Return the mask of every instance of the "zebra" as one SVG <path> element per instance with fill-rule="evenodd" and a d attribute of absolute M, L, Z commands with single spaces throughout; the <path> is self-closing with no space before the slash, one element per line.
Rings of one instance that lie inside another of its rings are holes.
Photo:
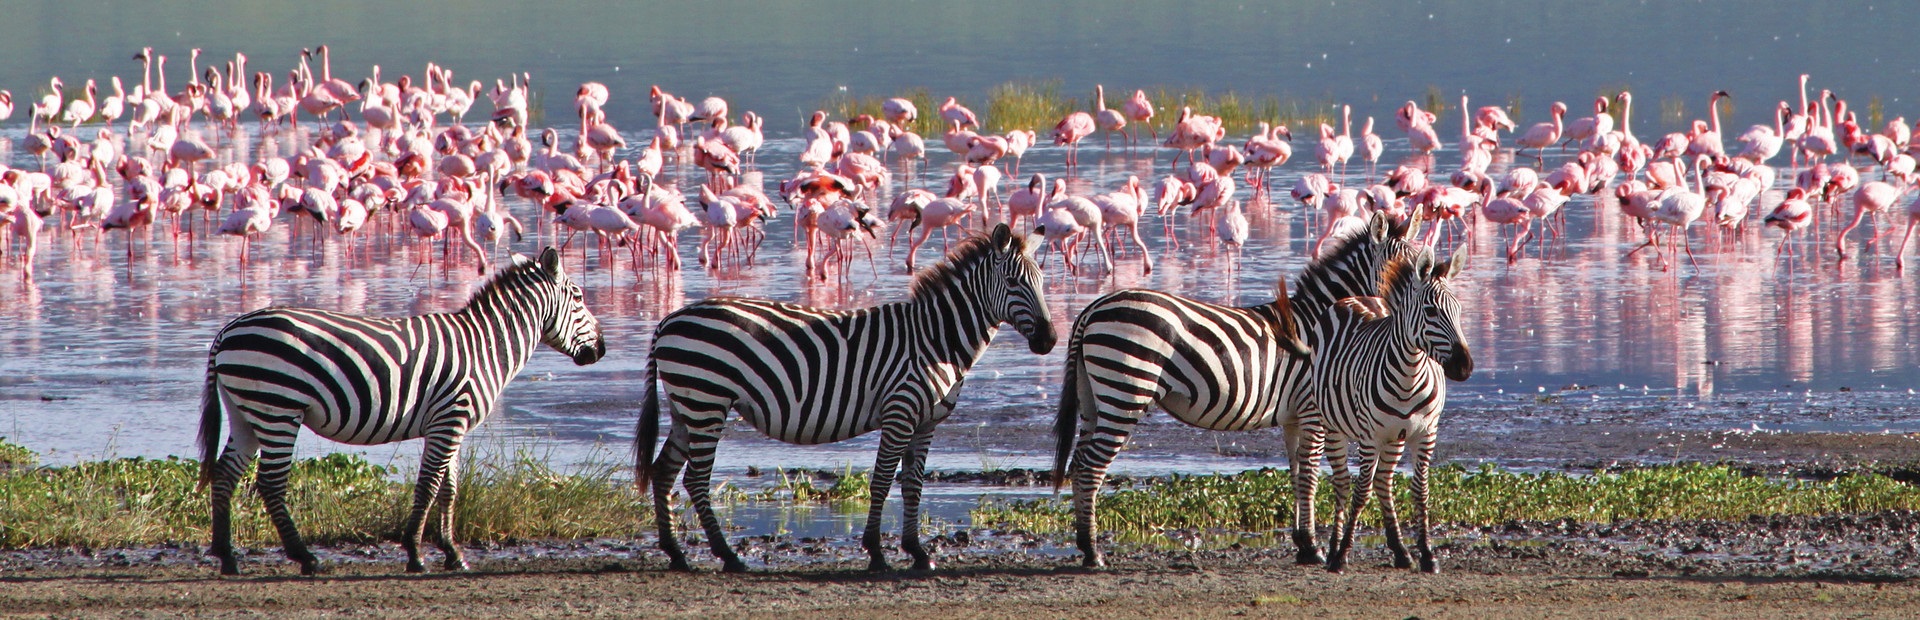
<path fill-rule="evenodd" d="M 1053 477 L 1056 489 L 1063 484 L 1071 462 L 1076 541 L 1086 567 L 1104 567 L 1104 557 L 1094 543 L 1096 497 L 1112 461 L 1138 423 L 1156 403 L 1179 420 L 1203 429 L 1237 431 L 1281 427 L 1294 474 L 1296 562 L 1303 564 L 1323 563 L 1314 538 L 1314 494 L 1317 483 L 1318 447 L 1300 443 L 1299 419 L 1312 415 L 1310 352 L 1320 347 L 1322 317 L 1342 298 L 1373 293 L 1380 265 L 1411 250 L 1412 228 L 1377 211 L 1363 232 L 1340 240 L 1304 270 L 1290 298 L 1283 278 L 1275 302 L 1240 308 L 1215 305 L 1162 292 L 1138 289 L 1117 291 L 1094 301 L 1081 312 L 1071 333 L 1055 432 L 1056 452 Z"/>
<path fill-rule="evenodd" d="M 876 430 L 882 433 L 870 484 L 870 509 L 862 542 L 870 557 L 869 571 L 888 569 L 880 543 L 881 514 L 898 466 L 904 505 L 901 548 L 912 556 L 915 570 L 930 570 L 935 563 L 919 541 L 919 506 L 923 468 L 935 427 L 951 413 L 965 374 L 990 344 L 997 324 L 1011 323 L 1036 355 L 1051 352 L 1057 337 L 1042 296 L 1044 279 L 1027 243 L 1002 223 L 986 236 L 976 235 L 956 245 L 944 262 L 915 274 L 907 301 L 847 311 L 835 311 L 755 299 L 716 298 L 689 305 L 664 318 L 656 328 L 636 439 L 637 483 L 652 492 L 660 547 L 669 556 L 673 570 L 691 570 L 676 538 L 668 503 L 674 481 L 686 466 L 684 486 L 708 537 L 710 547 L 729 573 L 747 569 L 730 547 L 710 505 L 709 484 L 716 449 L 729 410 L 737 410 L 745 421 L 775 440 L 804 445 L 838 442 Z M 671 414 L 671 429 L 656 459 L 653 455 L 659 428 L 661 385 Z"/>
<path fill-rule="evenodd" d="M 1390 261 L 1381 276 L 1380 309 L 1355 300 L 1333 310 L 1333 326 L 1314 361 L 1314 392 L 1320 415 L 1306 422 L 1305 432 L 1326 440 L 1326 457 L 1333 466 L 1337 513 L 1353 490 L 1342 529 L 1333 542 L 1327 568 L 1341 572 L 1352 545 L 1355 523 L 1368 498 L 1350 485 L 1347 448 L 1357 444 L 1362 480 L 1370 480 L 1372 493 L 1380 498 L 1383 526 L 1396 569 L 1412 566 L 1401 540 L 1391 493 L 1393 472 L 1408 443 L 1415 449 L 1411 493 L 1415 506 L 1416 544 L 1422 572 L 1438 572 L 1428 538 L 1428 475 L 1446 394 L 1446 380 L 1465 381 L 1474 369 L 1471 354 L 1457 327 L 1460 307 L 1450 282 L 1465 267 L 1465 248 L 1456 250 L 1449 261 L 1436 265 L 1432 249 L 1422 247 L 1415 255 Z"/>
<path fill-rule="evenodd" d="M 465 434 L 484 420 L 504 386 L 522 367 L 540 342 L 586 366 L 604 357 L 605 343 L 597 318 L 584 306 L 582 290 L 561 271 L 560 254 L 549 246 L 535 262 L 517 254 L 457 312 L 400 318 L 374 318 L 315 309 L 267 308 L 243 315 L 224 325 L 210 346 L 199 428 L 200 488 L 211 486 L 212 554 L 219 558 L 221 574 L 239 574 L 231 542 L 230 503 L 237 481 L 256 457 L 260 460 L 255 486 L 291 560 L 298 562 L 304 575 L 317 574 L 320 564 L 301 538 L 284 501 L 296 438 L 302 425 L 329 439 L 360 446 L 426 437 L 411 513 L 402 534 L 410 572 L 424 572 L 418 547 L 430 506 L 440 512 L 436 533 L 447 571 L 468 568 L 451 532 L 458 489 L 458 453 Z M 227 411 L 228 440 L 217 458 L 223 412 Z"/>

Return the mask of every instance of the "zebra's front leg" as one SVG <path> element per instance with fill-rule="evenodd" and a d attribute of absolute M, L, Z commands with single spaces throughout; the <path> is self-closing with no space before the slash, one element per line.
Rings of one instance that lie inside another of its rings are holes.
<path fill-rule="evenodd" d="M 1381 504 L 1382 524 L 1387 544 L 1392 555 L 1392 564 L 1394 568 L 1402 569 L 1411 568 L 1411 561 L 1400 535 L 1394 501 L 1392 494 L 1393 476 L 1405 447 L 1405 441 L 1391 441 L 1384 444 L 1377 459 L 1371 482 L 1371 490 Z"/>
<path fill-rule="evenodd" d="M 238 563 L 233 551 L 231 523 L 231 500 L 238 481 L 257 455 L 259 447 L 252 435 L 243 433 L 230 437 L 214 471 L 210 492 L 212 537 L 209 552 L 220 561 L 222 575 L 239 575 Z"/>
<path fill-rule="evenodd" d="M 406 571 L 410 573 L 421 573 L 426 571 L 421 559 L 420 546 L 429 510 L 433 505 L 446 481 L 449 465 L 458 448 L 457 438 L 449 440 L 443 433 L 426 437 L 418 478 L 416 482 L 414 503 L 402 532 L 402 545 L 408 556 Z"/>
<path fill-rule="evenodd" d="M 900 478 L 903 506 L 901 546 L 914 560 L 913 570 L 931 570 L 935 568 L 935 562 L 929 552 L 922 546 L 920 524 L 920 505 L 922 494 L 925 463 L 930 447 L 934 424 L 929 421 L 912 439 L 906 459 L 901 468 Z"/>
<path fill-rule="evenodd" d="M 1416 546 L 1420 559 L 1420 572 L 1438 574 L 1437 564 L 1429 540 L 1429 514 L 1428 510 L 1429 472 L 1432 459 L 1435 438 L 1430 435 L 1416 444 L 1414 455 L 1414 469 L 1411 485 L 1411 493 L 1415 511 L 1414 522 L 1416 529 Z"/>
<path fill-rule="evenodd" d="M 862 542 L 870 557 L 869 571 L 884 571 L 889 569 L 881 539 L 881 524 L 885 501 L 890 492 L 896 472 L 915 434 L 916 426 L 910 417 L 903 412 L 883 417 L 881 424 L 881 439 L 871 477 L 869 515 Z"/>
<path fill-rule="evenodd" d="M 449 571 L 469 571 L 469 564 L 464 560 L 463 553 L 455 541 L 454 530 L 457 501 L 460 483 L 460 465 L 457 452 L 447 465 L 447 471 L 431 512 L 437 513 L 439 517 L 436 532 L 436 542 L 443 554 L 443 569 Z"/>
<path fill-rule="evenodd" d="M 1339 539 L 1328 562 L 1327 567 L 1330 572 L 1343 572 L 1347 556 L 1351 549 L 1357 520 L 1367 501 L 1368 494 L 1355 489 L 1351 498 L 1351 505 L 1347 508 Z M 1369 446 L 1363 445 L 1359 449 L 1362 466 L 1362 479 L 1373 479 L 1378 468 L 1378 463 Z"/>

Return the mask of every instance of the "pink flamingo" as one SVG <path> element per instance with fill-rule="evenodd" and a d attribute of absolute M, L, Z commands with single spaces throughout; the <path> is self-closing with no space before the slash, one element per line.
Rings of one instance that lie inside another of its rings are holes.
<path fill-rule="evenodd" d="M 910 125 L 917 121 L 918 107 L 910 100 L 902 98 L 889 98 L 882 103 L 882 114 L 892 124 L 898 126 Z"/>
<path fill-rule="evenodd" d="M 1384 151 L 1384 145 L 1382 139 L 1377 135 L 1373 133 L 1374 118 L 1370 116 L 1366 119 L 1358 146 L 1358 153 L 1368 166 L 1367 178 L 1370 179 L 1376 171 L 1377 163 Z"/>
<path fill-rule="evenodd" d="M 1095 196 L 1093 200 L 1100 210 L 1103 224 L 1107 229 L 1102 234 L 1111 233 L 1118 239 L 1118 233 L 1123 230 L 1130 234 L 1134 244 L 1142 254 L 1145 264 L 1143 273 L 1150 274 L 1153 268 L 1153 261 L 1149 250 L 1140 236 L 1138 225 L 1146 200 L 1146 194 L 1137 175 L 1129 175 L 1127 182 L 1117 191 Z"/>
<path fill-rule="evenodd" d="M 1713 93 L 1709 102 L 1711 125 L 1695 121 L 1695 130 L 1687 146 L 1687 154 L 1692 155 L 1724 156 L 1724 145 L 1722 139 L 1721 127 L 1717 104 L 1720 99 L 1725 98 L 1731 101 L 1731 96 L 1724 89 Z"/>
<path fill-rule="evenodd" d="M 1790 244 L 1792 233 L 1805 227 L 1812 221 L 1814 212 L 1807 200 L 1807 191 L 1796 187 L 1788 190 L 1785 198 L 1763 221 L 1766 226 L 1780 228 L 1783 232 L 1780 246 L 1776 251 L 1776 255 L 1783 254 L 1792 255 Z M 1910 223 L 1909 232 L 1910 237 L 1912 227 Z"/>
<path fill-rule="evenodd" d="M 1267 122 L 1261 122 L 1259 132 L 1249 138 L 1244 145 L 1248 165 L 1247 180 L 1254 188 L 1256 197 L 1267 192 L 1272 169 L 1287 162 L 1292 157 L 1291 132 L 1284 124 L 1270 128 Z M 1257 179 L 1252 172 L 1257 169 L 1262 173 Z"/>
<path fill-rule="evenodd" d="M 1111 134 L 1115 132 L 1121 132 L 1129 144 L 1133 144 L 1133 137 L 1125 132 L 1126 118 L 1121 111 L 1107 108 L 1104 96 L 1104 86 L 1096 84 L 1096 116 L 1095 120 L 1100 128 L 1105 131 L 1106 148 L 1111 149 Z"/>
<path fill-rule="evenodd" d="M 1555 102 L 1551 108 L 1551 121 L 1539 123 L 1532 126 L 1523 134 L 1516 139 L 1516 143 L 1520 145 L 1520 152 L 1529 148 L 1536 149 L 1536 160 L 1543 165 L 1544 148 L 1551 146 L 1558 142 L 1563 132 L 1563 124 L 1562 119 L 1568 109 L 1563 102 Z"/>
<path fill-rule="evenodd" d="M 1008 222 L 1010 229 L 1019 230 L 1018 221 L 1021 217 L 1033 217 L 1039 215 L 1045 201 L 1048 188 L 1044 174 L 1035 173 L 1026 186 L 1016 189 L 1009 193 L 1005 201 L 1008 209 Z"/>
<path fill-rule="evenodd" d="M 1158 141 L 1157 132 L 1151 122 L 1155 114 L 1155 108 L 1142 89 L 1136 90 L 1132 97 L 1122 104 L 1122 108 L 1127 118 L 1136 123 L 1147 127 L 1153 140 Z M 1137 138 L 1137 129 L 1134 134 L 1130 136 L 1130 140 Z"/>
<path fill-rule="evenodd" d="M 1069 149 L 1065 160 L 1068 166 L 1077 166 L 1077 146 L 1080 140 L 1094 132 L 1096 128 L 1096 124 L 1092 116 L 1082 111 L 1074 111 L 1057 123 L 1052 133 L 1052 137 L 1054 145 L 1066 145 Z"/>
<path fill-rule="evenodd" d="M 1882 181 L 1871 181 L 1859 186 L 1858 190 L 1854 193 L 1855 214 L 1851 221 L 1839 233 L 1836 240 L 1836 250 L 1841 258 L 1847 258 L 1846 237 L 1869 213 L 1876 215 L 1887 210 L 1910 188 L 1899 188 Z M 1870 247 L 1891 229 L 1882 228 L 1866 243 Z M 1902 248 L 1904 252 L 1905 244 L 1903 240 Z"/>
<path fill-rule="evenodd" d="M 978 118 L 972 110 L 958 103 L 956 97 L 949 97 L 939 107 L 940 116 L 949 123 L 952 129 L 957 130 L 979 126 Z"/>

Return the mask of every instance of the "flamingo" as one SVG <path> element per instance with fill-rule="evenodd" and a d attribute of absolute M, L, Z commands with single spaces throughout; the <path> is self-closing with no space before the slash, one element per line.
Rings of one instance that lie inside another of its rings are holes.
<path fill-rule="evenodd" d="M 1094 132 L 1097 124 L 1092 116 L 1082 111 L 1076 111 L 1069 114 L 1056 124 L 1052 134 L 1053 144 L 1058 145 L 1066 145 L 1068 149 L 1066 160 L 1067 166 L 1077 166 L 1077 146 L 1080 140 Z"/>
<path fill-rule="evenodd" d="M 1567 110 L 1566 104 L 1556 101 L 1551 108 L 1551 121 L 1539 123 L 1532 126 L 1523 134 L 1516 139 L 1516 143 L 1520 145 L 1520 152 L 1529 148 L 1536 149 L 1536 159 L 1539 163 L 1544 164 L 1543 156 L 1545 148 L 1558 142 L 1563 130 L 1563 124 L 1562 120 Z"/>
<path fill-rule="evenodd" d="M 1696 156 L 1700 155 L 1719 156 L 1724 155 L 1724 149 L 1717 103 L 1722 97 L 1731 101 L 1731 96 L 1723 90 L 1713 92 L 1709 102 L 1711 124 L 1694 121 L 1695 128 L 1687 146 L 1687 154 Z"/>
<path fill-rule="evenodd" d="M 1910 187 L 1898 187 L 1882 181 L 1871 181 L 1859 186 L 1853 197 L 1856 211 L 1853 218 L 1838 234 L 1835 246 L 1839 256 L 1843 259 L 1847 257 L 1846 236 L 1859 225 L 1863 218 L 1870 213 L 1877 214 L 1885 211 L 1895 203 Z M 1888 231 L 1883 229 L 1875 234 L 1867 243 L 1870 247 Z M 1906 244 L 1903 240 L 1902 248 L 1903 252 Z"/>
<path fill-rule="evenodd" d="M 1107 273 L 1112 273 L 1112 253 L 1100 231 L 1104 230 L 1102 213 L 1096 204 L 1086 197 L 1068 194 L 1066 179 L 1055 179 L 1053 191 L 1045 208 L 1049 211 L 1064 211 L 1071 214 L 1081 230 L 1092 233 L 1097 248 L 1101 255 L 1103 267 Z"/>
<path fill-rule="evenodd" d="M 1145 264 L 1143 274 L 1152 274 L 1153 261 L 1149 250 L 1140 236 L 1138 225 L 1146 200 L 1146 194 L 1137 175 L 1130 175 L 1125 184 L 1117 191 L 1096 196 L 1092 199 L 1101 211 L 1102 224 L 1107 228 L 1102 234 L 1109 232 L 1116 234 L 1123 230 L 1130 234 L 1134 244 L 1141 253 Z"/>
<path fill-rule="evenodd" d="M 1692 255 L 1688 227 L 1705 213 L 1706 199 L 1700 188 L 1704 188 L 1703 169 L 1711 163 L 1707 156 L 1698 156 L 1693 171 L 1695 184 L 1690 188 L 1682 175 L 1677 186 L 1664 189 L 1648 204 L 1649 219 L 1669 224 L 1681 238 L 1680 245 L 1686 250 L 1690 261 L 1697 265 Z M 1666 266 L 1663 254 L 1663 271 Z M 1674 243 L 1669 235 L 1669 244 Z"/>
<path fill-rule="evenodd" d="M 63 120 L 71 123 L 70 130 L 76 130 L 79 125 L 91 119 L 94 115 L 96 107 L 96 93 L 97 89 L 95 80 L 89 78 L 84 85 L 83 98 L 76 99 L 69 102 L 62 116 Z"/>
<path fill-rule="evenodd" d="M 972 110 L 958 103 L 956 97 L 949 97 L 939 107 L 940 116 L 947 121 L 953 130 L 961 130 L 970 127 L 979 127 L 978 119 Z"/>
<path fill-rule="evenodd" d="M 1371 179 L 1376 170 L 1376 165 L 1384 150 L 1384 144 L 1380 137 L 1373 133 L 1374 117 L 1368 116 L 1365 122 L 1358 147 L 1358 153 L 1368 166 L 1367 178 Z"/>
<path fill-rule="evenodd" d="M 1776 124 L 1771 127 L 1760 124 L 1753 125 L 1736 139 L 1744 145 L 1737 157 L 1759 164 L 1763 164 L 1777 154 L 1784 143 L 1785 126 L 1786 118 L 1792 114 L 1791 107 L 1782 100 L 1776 111 Z"/>
<path fill-rule="evenodd" d="M 1010 130 L 1005 135 L 1008 153 L 1015 157 L 1015 164 L 1010 173 L 1015 176 L 1019 176 L 1019 166 L 1026 151 L 1034 144 L 1037 137 L 1033 131 L 1027 130 Z"/>
<path fill-rule="evenodd" d="M 1132 97 L 1122 104 L 1122 108 L 1127 118 L 1133 122 L 1147 127 L 1153 140 L 1158 141 L 1157 132 L 1151 122 L 1155 114 L 1155 108 L 1142 89 L 1136 90 Z M 1137 129 L 1134 134 L 1129 136 L 1130 141 L 1137 137 Z"/>
<path fill-rule="evenodd" d="M 1125 115 L 1120 111 L 1107 108 L 1104 96 L 1104 86 L 1096 84 L 1096 116 L 1095 120 L 1099 128 L 1107 132 L 1105 137 L 1106 143 L 1106 148 L 1111 149 L 1111 134 L 1115 132 L 1121 132 L 1130 145 L 1133 141 L 1132 135 L 1124 133 L 1127 121 Z"/>
<path fill-rule="evenodd" d="M 1502 225 L 1518 225 L 1518 231 L 1507 249 L 1507 257 L 1510 264 L 1516 260 L 1520 249 L 1530 235 L 1532 211 L 1524 202 L 1509 195 L 1499 195 L 1483 204 L 1481 208 L 1481 216 L 1491 222 Z"/>
<path fill-rule="evenodd" d="M 1604 135 L 1612 132 L 1613 118 L 1608 114 L 1609 108 L 1609 98 L 1602 96 L 1595 99 L 1593 116 L 1576 119 L 1566 125 L 1562 144 L 1587 141 L 1597 135 Z"/>
<path fill-rule="evenodd" d="M 1250 223 L 1242 211 L 1238 201 L 1228 201 L 1221 210 L 1215 221 L 1216 237 L 1232 249 L 1228 262 L 1228 272 L 1235 271 L 1238 254 L 1250 236 Z"/>
<path fill-rule="evenodd" d="M 882 114 L 889 122 L 896 126 L 909 125 L 917 121 L 918 109 L 913 101 L 902 98 L 891 98 L 882 102 Z"/>
<path fill-rule="evenodd" d="M 1807 200 L 1807 191 L 1796 187 L 1788 190 L 1784 199 L 1763 221 L 1766 226 L 1780 228 L 1783 232 L 1782 239 L 1776 254 L 1784 253 L 1791 255 L 1790 242 L 1792 233 L 1803 228 L 1812 221 L 1814 212 Z M 1909 237 L 1912 229 L 1910 221 Z M 1897 266 L 1900 260 L 1896 259 Z"/>
<path fill-rule="evenodd" d="M 1434 115 L 1419 108 L 1415 102 L 1409 101 L 1396 113 L 1396 121 L 1407 134 L 1409 146 L 1415 153 L 1424 155 L 1442 147 L 1441 142 L 1433 125 Z M 1467 110 L 1463 104 L 1463 120 Z"/>
<path fill-rule="evenodd" d="M 1045 201 L 1048 188 L 1044 174 L 1036 173 L 1030 179 L 1028 184 L 1009 193 L 1005 201 L 1008 211 L 1008 224 L 1011 229 L 1018 230 L 1018 220 L 1022 217 L 1033 217 L 1039 215 Z"/>
<path fill-rule="evenodd" d="M 1292 136 L 1290 129 L 1283 124 L 1270 128 L 1266 122 L 1260 122 L 1260 131 L 1248 139 L 1244 146 L 1246 152 L 1248 169 L 1247 180 L 1255 189 L 1257 195 L 1267 191 L 1272 169 L 1286 163 L 1292 157 L 1292 148 L 1290 143 Z M 1252 173 L 1257 168 L 1261 173 L 1257 180 Z"/>

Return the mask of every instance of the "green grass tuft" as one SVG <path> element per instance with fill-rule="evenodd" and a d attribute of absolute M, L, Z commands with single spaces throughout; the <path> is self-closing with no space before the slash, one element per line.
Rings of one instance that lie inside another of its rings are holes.
<path fill-rule="evenodd" d="M 1881 474 L 1855 473 L 1827 481 L 1778 480 L 1748 475 L 1726 466 L 1689 464 L 1646 468 L 1584 476 L 1555 473 L 1514 473 L 1487 466 L 1474 470 L 1451 466 L 1433 469 L 1431 505 L 1435 522 L 1485 525 L 1517 520 L 1573 520 L 1587 522 L 1609 522 L 1626 519 L 1699 519 L 1736 520 L 1758 515 L 1813 515 L 1920 509 L 1920 490 Z M 1101 527 L 1124 538 L 1146 536 L 1173 529 L 1257 532 L 1277 530 L 1291 526 L 1291 478 L 1285 470 L 1265 469 L 1232 475 L 1179 476 L 1105 494 L 1099 501 Z M 975 524 L 1040 532 L 1065 531 L 1071 524 L 1070 506 L 1063 498 L 1030 501 L 991 502 L 972 512 Z M 1410 515 L 1411 505 L 1404 476 L 1395 485 L 1401 515 Z M 1317 511 L 1324 515 L 1332 508 L 1330 485 L 1322 484 Z M 1362 522 L 1377 519 L 1377 507 L 1370 507 Z"/>

